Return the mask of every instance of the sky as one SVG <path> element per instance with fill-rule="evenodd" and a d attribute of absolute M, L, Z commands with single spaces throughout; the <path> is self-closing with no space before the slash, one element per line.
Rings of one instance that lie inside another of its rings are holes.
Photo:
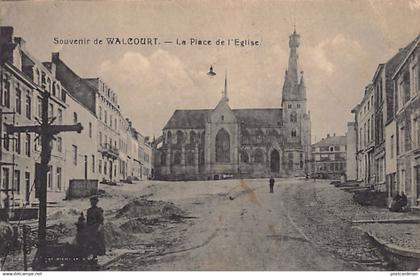
<path fill-rule="evenodd" d="M 60 58 L 82 77 L 100 77 L 118 93 L 118 100 L 124 116 L 131 118 L 136 128 L 146 136 L 159 136 L 163 127 L 176 109 L 191 109 L 214 108 L 220 99 L 224 84 L 224 76 L 227 72 L 229 104 L 233 108 L 268 108 L 281 106 L 281 92 L 288 61 L 288 39 L 295 26 L 301 37 L 299 52 L 299 66 L 304 72 L 308 104 L 312 120 L 312 142 L 319 140 L 328 133 L 342 135 L 346 132 L 347 122 L 353 120 L 351 109 L 362 99 L 364 88 L 371 80 L 378 64 L 386 62 L 401 48 L 405 46 L 420 33 L 420 0 L 389 1 L 361 0 L 273 1 L 224 1 L 220 0 L 186 1 L 159 0 L 155 1 L 138 1 L 80 2 L 68 1 L 0 2 L 0 25 L 14 27 L 15 35 L 25 38 L 30 53 L 41 61 L 50 61 L 52 52 L 60 52 Z M 220 46 L 178 46 L 173 43 L 146 46 L 136 45 L 94 45 L 92 41 L 96 38 L 103 39 L 109 37 L 158 38 L 159 42 L 194 38 L 215 41 L 219 39 L 246 39 L 259 41 L 262 45 L 250 47 Z M 54 45 L 54 38 L 63 39 L 90 38 L 92 43 L 88 45 Z M 212 64 L 217 75 L 210 79 L 206 74 Z"/>

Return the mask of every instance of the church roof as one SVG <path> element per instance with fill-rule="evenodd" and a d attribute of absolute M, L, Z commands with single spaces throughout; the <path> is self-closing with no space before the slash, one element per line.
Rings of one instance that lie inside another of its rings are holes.
<path fill-rule="evenodd" d="M 243 123 L 247 127 L 265 127 L 280 126 L 282 121 L 282 108 L 277 108 L 253 109 L 231 109 L 239 123 Z M 205 124 L 209 115 L 214 110 L 210 109 L 199 109 L 195 110 L 176 110 L 171 117 L 163 129 L 205 129 Z"/>

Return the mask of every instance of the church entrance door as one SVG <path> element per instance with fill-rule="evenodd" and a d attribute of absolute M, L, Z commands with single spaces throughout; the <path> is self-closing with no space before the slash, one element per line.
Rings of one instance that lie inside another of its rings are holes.
<path fill-rule="evenodd" d="M 271 151 L 270 158 L 270 164 L 271 172 L 276 173 L 278 173 L 280 168 L 280 156 L 278 151 L 274 149 L 274 150 Z"/>

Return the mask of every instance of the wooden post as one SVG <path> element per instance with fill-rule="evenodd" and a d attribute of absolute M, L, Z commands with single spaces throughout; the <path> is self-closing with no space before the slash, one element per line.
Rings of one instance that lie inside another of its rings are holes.
<path fill-rule="evenodd" d="M 23 227 L 23 244 L 22 248 L 23 254 L 23 259 L 24 271 L 28 271 L 27 260 L 27 241 L 29 229 L 28 228 L 30 227 L 24 224 Z"/>

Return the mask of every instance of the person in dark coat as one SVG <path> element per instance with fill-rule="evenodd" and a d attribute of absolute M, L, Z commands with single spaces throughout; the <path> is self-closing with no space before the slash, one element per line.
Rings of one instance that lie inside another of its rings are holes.
<path fill-rule="evenodd" d="M 392 201 L 391 206 L 389 209 L 390 211 L 397 212 L 401 212 L 402 210 L 402 204 L 403 198 L 398 192 L 394 197 Z"/>
<path fill-rule="evenodd" d="M 87 211 L 87 216 L 86 227 L 89 232 L 89 247 L 91 251 L 94 256 L 105 255 L 105 239 L 103 225 L 104 222 L 103 209 L 97 206 L 99 200 L 97 196 L 94 196 L 90 198 L 91 207 Z"/>
<path fill-rule="evenodd" d="M 271 177 L 269 181 L 269 183 L 270 193 L 274 193 L 274 191 L 273 190 L 275 181 L 273 177 Z"/>

